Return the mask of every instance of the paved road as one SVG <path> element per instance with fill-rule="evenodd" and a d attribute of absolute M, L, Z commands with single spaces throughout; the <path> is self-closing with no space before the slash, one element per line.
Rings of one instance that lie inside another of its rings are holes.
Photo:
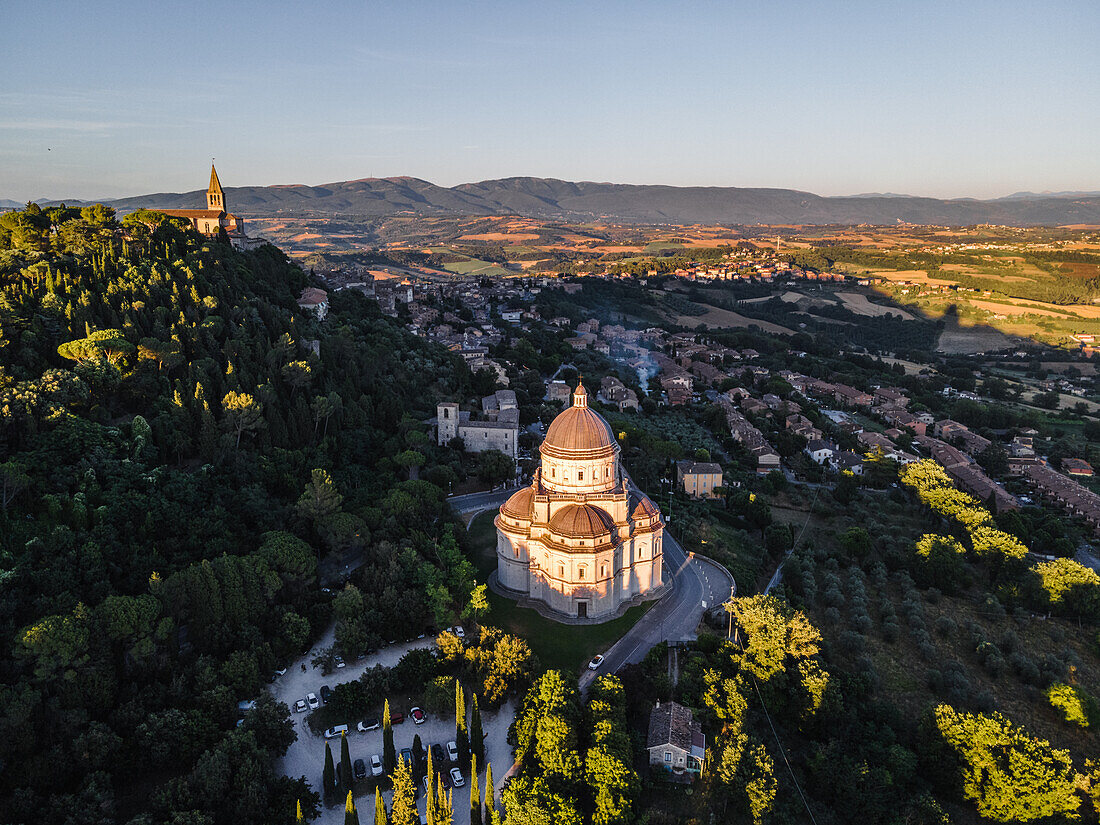
<path fill-rule="evenodd" d="M 580 689 L 585 690 L 600 673 L 613 673 L 625 665 L 641 662 L 651 649 L 662 641 L 676 641 L 695 638 L 695 631 L 706 609 L 724 601 L 729 597 L 733 583 L 732 577 L 722 568 L 709 560 L 698 557 L 688 559 L 682 547 L 666 528 L 664 535 L 664 558 L 666 574 L 671 573 L 675 588 L 649 611 L 605 653 L 605 661 L 598 672 L 586 671 L 580 680 Z"/>
<path fill-rule="evenodd" d="M 461 515 L 468 514 L 475 514 L 485 510 L 498 508 L 513 494 L 521 488 L 518 486 L 510 486 L 505 489 L 485 492 L 474 493 L 448 497 L 447 502 L 455 512 Z"/>

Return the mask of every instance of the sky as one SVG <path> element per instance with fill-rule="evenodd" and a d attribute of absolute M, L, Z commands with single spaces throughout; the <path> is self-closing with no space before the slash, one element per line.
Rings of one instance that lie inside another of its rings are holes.
<path fill-rule="evenodd" d="M 897 2 L 765 1 L 671 2 L 346 2 L 27 2 L 0 0 L 0 198 L 100 198 L 205 188 L 213 156 L 223 185 L 317 184 L 368 177 L 414 176 L 442 185 L 513 176 L 655 184 L 794 188 L 826 195 L 889 192 L 941 197 L 997 197 L 1020 191 L 1100 191 L 1100 2 Z"/>

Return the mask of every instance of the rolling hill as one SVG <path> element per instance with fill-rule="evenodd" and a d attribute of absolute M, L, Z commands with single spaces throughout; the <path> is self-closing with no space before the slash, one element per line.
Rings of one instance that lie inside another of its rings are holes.
<path fill-rule="evenodd" d="M 949 200 L 889 194 L 826 197 L 790 189 L 719 187 L 684 187 L 565 181 L 545 178 L 515 177 L 444 187 L 412 177 L 358 179 L 321 185 L 281 185 L 226 188 L 227 198 L 233 209 L 245 215 L 341 215 L 372 218 L 404 213 L 431 216 L 478 215 L 508 215 L 575 222 L 602 220 L 644 224 L 715 223 L 740 224 L 887 224 L 906 223 L 947 225 L 998 224 L 1022 226 L 1031 225 L 1100 224 L 1100 195 L 1085 192 L 1081 196 L 1020 194 L 995 200 L 955 199 Z M 111 204 L 123 212 L 139 208 L 182 208 L 202 206 L 203 192 L 159 193 L 114 200 Z"/>

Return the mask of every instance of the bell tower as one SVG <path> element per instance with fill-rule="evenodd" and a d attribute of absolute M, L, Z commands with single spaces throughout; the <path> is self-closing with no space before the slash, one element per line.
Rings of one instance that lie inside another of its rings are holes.
<path fill-rule="evenodd" d="M 217 175 L 215 167 L 212 162 L 210 183 L 206 194 L 207 200 L 207 209 L 222 212 L 226 211 L 224 193 Z"/>

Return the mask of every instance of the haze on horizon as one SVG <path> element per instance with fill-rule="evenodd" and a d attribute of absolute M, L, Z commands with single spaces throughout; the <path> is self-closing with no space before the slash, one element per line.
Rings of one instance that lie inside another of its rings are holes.
<path fill-rule="evenodd" d="M 999 197 L 1018 191 L 1100 190 L 1100 95 L 1099 4 L 1080 0 L 1040 4 L 1016 2 L 893 4 L 750 3 L 480 3 L 330 4 L 192 3 L 185 6 L 122 2 L 106 7 L 83 3 L 8 4 L 0 39 L 5 68 L 0 86 L 0 198 L 101 198 L 196 189 L 214 155 L 225 186 L 332 182 L 365 177 L 414 176 L 442 185 L 513 176 L 655 184 L 794 188 L 825 195 L 890 192 L 939 197 Z"/>

